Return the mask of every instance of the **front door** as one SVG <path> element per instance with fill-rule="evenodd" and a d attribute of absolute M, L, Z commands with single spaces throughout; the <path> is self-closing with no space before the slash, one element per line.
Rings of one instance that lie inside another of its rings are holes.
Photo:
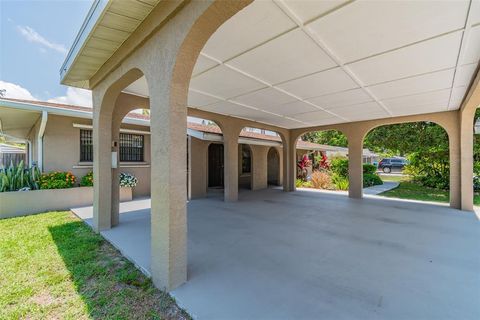
<path fill-rule="evenodd" d="M 224 188 L 224 146 L 221 144 L 215 144 L 211 143 L 209 147 L 208 152 L 208 187 L 219 187 Z"/>

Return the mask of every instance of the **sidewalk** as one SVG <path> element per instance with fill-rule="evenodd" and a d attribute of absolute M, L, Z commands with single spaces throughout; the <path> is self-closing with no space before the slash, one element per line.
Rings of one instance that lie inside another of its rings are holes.
<path fill-rule="evenodd" d="M 400 182 L 391 182 L 387 181 L 382 184 L 383 185 L 378 185 L 366 188 L 363 189 L 363 193 L 366 195 L 377 195 L 386 191 L 388 191 L 398 187 L 399 183 Z"/>

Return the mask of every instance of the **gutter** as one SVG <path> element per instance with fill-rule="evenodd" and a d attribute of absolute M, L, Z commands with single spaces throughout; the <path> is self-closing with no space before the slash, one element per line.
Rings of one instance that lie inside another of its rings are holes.
<path fill-rule="evenodd" d="M 39 104 L 19 102 L 10 101 L 0 99 L 0 107 L 16 109 L 30 111 L 39 111 L 41 112 L 46 111 L 50 114 L 63 116 L 78 117 L 76 118 L 93 119 L 93 109 L 90 111 L 73 110 L 55 107 L 39 105 Z M 124 118 L 122 123 L 137 125 L 146 126 L 150 126 L 150 121 L 146 120 L 137 119 L 129 118 Z"/>

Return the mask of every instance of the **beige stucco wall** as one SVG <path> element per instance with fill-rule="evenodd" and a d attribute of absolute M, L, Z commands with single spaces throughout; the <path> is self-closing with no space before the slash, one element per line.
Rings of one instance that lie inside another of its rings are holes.
<path fill-rule="evenodd" d="M 192 137 L 191 140 L 191 152 L 190 154 L 191 158 L 190 165 L 191 163 L 190 174 L 191 174 L 190 181 L 191 199 L 207 197 L 208 167 L 208 147 L 211 143 L 209 141 L 205 141 Z"/>
<path fill-rule="evenodd" d="M 251 179 L 252 183 L 251 190 L 257 190 L 264 189 L 268 187 L 268 172 L 267 168 L 268 164 L 268 151 L 270 148 L 269 146 L 251 145 L 252 159 L 252 175 Z"/>
<path fill-rule="evenodd" d="M 190 180 L 189 178 L 191 197 L 192 199 L 206 197 L 208 189 L 208 146 L 212 143 L 219 143 L 217 142 L 204 141 L 191 136 L 190 155 Z M 251 148 L 252 156 L 251 173 L 245 174 L 241 172 L 241 144 L 239 144 L 238 161 L 239 170 L 238 177 L 239 187 L 255 190 L 267 188 L 268 184 L 268 150 L 273 147 L 256 145 L 247 145 Z M 282 172 L 283 154 L 281 148 L 274 147 L 279 155 L 278 165 L 270 171 L 278 177 L 278 185 L 282 185 Z"/>
<path fill-rule="evenodd" d="M 55 171 L 71 171 L 77 178 L 78 184 L 82 176 L 92 170 L 92 163 L 80 163 L 80 129 L 73 126 L 74 123 L 78 124 L 91 125 L 92 121 L 88 119 L 61 116 L 53 115 L 49 115 L 44 137 L 44 172 Z M 130 173 L 136 176 L 139 181 L 133 192 L 133 197 L 150 196 L 150 135 L 146 134 L 144 137 L 144 162 L 140 163 L 125 163 L 121 164 L 121 171 Z M 124 124 L 121 128 L 145 131 L 149 131 L 149 128 L 144 126 Z M 34 146 L 34 156 L 36 153 L 36 146 Z"/>

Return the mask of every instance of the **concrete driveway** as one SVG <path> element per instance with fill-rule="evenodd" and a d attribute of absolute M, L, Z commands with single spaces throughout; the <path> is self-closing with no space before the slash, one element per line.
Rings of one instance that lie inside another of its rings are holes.
<path fill-rule="evenodd" d="M 191 201 L 188 206 L 188 282 L 172 292 L 180 306 L 185 308 L 195 319 L 480 319 L 480 224 L 473 213 L 460 212 L 441 205 L 411 203 L 397 200 L 370 198 L 355 201 L 343 195 L 303 191 L 288 193 L 270 189 L 262 191 L 241 193 L 239 203 L 226 203 L 217 198 L 204 199 Z M 123 203 L 122 211 L 132 211 L 121 215 L 121 225 L 103 234 L 132 259 L 143 251 L 143 268 L 149 270 L 149 219 L 148 200 L 139 206 Z"/>

